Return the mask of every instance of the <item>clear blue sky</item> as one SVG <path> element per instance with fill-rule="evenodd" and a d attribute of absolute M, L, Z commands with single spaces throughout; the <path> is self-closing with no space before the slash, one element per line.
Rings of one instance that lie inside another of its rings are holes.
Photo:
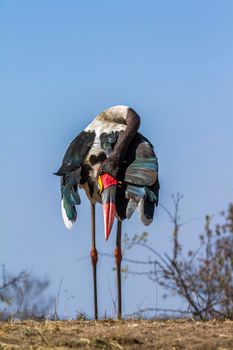
<path fill-rule="evenodd" d="M 84 310 L 88 315 L 92 316 L 92 285 L 91 266 L 88 258 L 77 262 L 80 257 L 88 257 L 90 248 L 90 214 L 88 201 L 82 195 L 82 204 L 78 209 L 78 221 L 71 233 L 64 227 L 60 213 L 59 179 L 52 174 L 59 166 L 65 150 L 69 143 L 100 111 L 112 105 L 125 104 L 133 107 L 142 117 L 141 132 L 147 136 L 155 146 L 159 159 L 161 187 L 161 203 L 171 208 L 170 194 L 179 191 L 185 195 L 181 210 L 184 219 L 195 218 L 195 221 L 186 226 L 182 237 L 187 247 L 195 245 L 206 213 L 216 213 L 225 208 L 232 199 L 233 189 L 233 166 L 232 161 L 233 135 L 233 4 L 231 0 L 218 1 L 214 0 L 173 0 L 65 1 L 0 0 L 0 116 L 1 120 L 0 137 L 1 180 L 0 223 L 1 240 L 0 249 L 0 263 L 5 263 L 8 269 L 15 272 L 28 268 L 41 277 L 47 275 L 52 281 L 50 293 L 56 293 L 63 277 L 59 307 L 60 315 L 74 316 L 76 310 Z M 155 289 L 148 281 L 129 277 L 124 286 L 124 313 L 132 312 L 139 306 L 155 306 Z M 115 280 L 111 260 L 101 257 L 98 268 L 100 313 L 112 314 L 112 300 L 115 294 Z M 169 251 L 170 242 L 170 223 L 160 207 L 153 223 L 147 230 L 154 245 L 161 252 Z M 113 253 L 115 242 L 115 231 L 106 244 L 104 240 L 102 213 L 98 207 L 97 235 L 98 247 L 102 252 Z M 124 224 L 124 232 L 131 234 L 143 232 L 144 228 L 136 216 Z M 159 306 L 177 307 L 175 299 L 164 302 L 159 289 Z"/>

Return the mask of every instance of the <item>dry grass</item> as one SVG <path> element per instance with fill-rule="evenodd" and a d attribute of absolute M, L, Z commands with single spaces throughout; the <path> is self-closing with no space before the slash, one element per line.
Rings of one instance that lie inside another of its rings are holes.
<path fill-rule="evenodd" d="M 172 350 L 184 349 L 201 350 L 216 350 L 233 349 L 233 321 L 218 321 L 202 322 L 183 320 L 150 321 L 140 320 L 135 320 L 119 321 L 109 320 L 96 322 L 92 321 L 51 321 L 37 322 L 28 320 L 24 322 L 6 322 L 0 323 L 0 349 L 10 350 L 27 349 L 57 349 L 61 350 L 70 349 L 100 349 L 123 350 L 138 350 L 144 349 L 163 350 L 167 349 Z"/>

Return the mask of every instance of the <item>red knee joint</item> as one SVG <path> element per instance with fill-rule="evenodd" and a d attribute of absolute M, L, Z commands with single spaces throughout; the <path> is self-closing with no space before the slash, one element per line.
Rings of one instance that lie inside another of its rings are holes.
<path fill-rule="evenodd" d="M 94 248 L 92 248 L 90 253 L 92 264 L 92 265 L 96 265 L 98 261 L 98 253 L 96 249 Z"/>
<path fill-rule="evenodd" d="M 122 260 L 122 256 L 121 249 L 117 247 L 116 247 L 114 252 L 115 258 L 117 264 L 120 265 Z"/>

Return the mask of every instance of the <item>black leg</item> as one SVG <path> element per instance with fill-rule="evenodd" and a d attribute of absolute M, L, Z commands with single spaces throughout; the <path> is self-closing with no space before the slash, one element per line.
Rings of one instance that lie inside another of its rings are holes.
<path fill-rule="evenodd" d="M 115 257 L 116 264 L 117 270 L 117 280 L 118 298 L 118 319 L 121 319 L 122 317 L 122 302 L 121 283 L 121 263 L 122 259 L 121 244 L 121 236 L 122 226 L 122 222 L 118 220 L 117 225 L 117 236 L 116 240 Z"/>
<path fill-rule="evenodd" d="M 92 243 L 91 252 L 90 252 L 93 269 L 93 275 L 94 293 L 94 314 L 95 320 L 98 320 L 98 314 L 97 295 L 97 281 L 96 274 L 98 258 L 98 253 L 96 249 L 95 234 L 95 204 L 91 204 L 91 215 L 92 233 Z"/>

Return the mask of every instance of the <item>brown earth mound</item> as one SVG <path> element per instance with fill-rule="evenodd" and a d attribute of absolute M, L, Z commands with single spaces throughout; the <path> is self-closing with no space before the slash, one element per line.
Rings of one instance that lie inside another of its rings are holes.
<path fill-rule="evenodd" d="M 88 349 L 137 350 L 141 349 L 166 350 L 190 349 L 195 350 L 216 350 L 233 349 L 233 321 L 220 321 L 200 322 L 188 320 L 169 320 L 163 321 L 157 320 L 153 321 L 137 320 L 118 321 L 108 320 L 96 322 L 94 321 L 51 321 L 37 322 L 33 321 L 17 322 L 6 322 L 0 323 L 0 349 L 10 350 L 27 349 L 57 349 L 61 350 L 70 349 Z"/>

